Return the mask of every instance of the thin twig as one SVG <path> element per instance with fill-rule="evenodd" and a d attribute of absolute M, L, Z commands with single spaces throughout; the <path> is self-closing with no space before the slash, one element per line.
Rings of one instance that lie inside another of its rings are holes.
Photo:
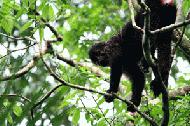
<path fill-rule="evenodd" d="M 63 39 L 60 34 L 56 31 L 56 29 L 47 22 L 44 18 L 40 17 L 40 19 L 51 31 L 55 36 L 57 40 L 58 41 L 62 41 Z M 40 15 L 36 10 L 32 10 L 35 14 L 36 16 L 40 16 Z"/>
<path fill-rule="evenodd" d="M 89 111 L 88 110 L 85 105 L 81 98 L 79 98 L 86 112 L 90 114 L 93 118 L 95 121 L 96 119 L 96 117 Z"/>
<path fill-rule="evenodd" d="M 19 97 L 28 102 L 31 102 L 31 100 L 26 97 L 23 96 L 18 94 L 1 94 L 0 97 Z"/>
<path fill-rule="evenodd" d="M 28 64 L 27 64 L 19 70 L 18 71 L 18 72 L 12 74 L 4 77 L 0 77 L 0 81 L 5 81 L 18 78 L 24 75 L 30 71 L 35 65 L 41 56 L 42 53 L 42 55 L 48 52 L 48 48 L 46 44 L 46 47 L 41 51 L 41 55 L 40 53 L 36 53 L 33 57 L 32 60 L 30 60 Z"/>
<path fill-rule="evenodd" d="M 10 39 L 17 40 L 27 40 L 32 41 L 37 43 L 38 42 L 34 39 L 28 36 L 22 37 L 16 37 L 5 34 L 0 32 L 0 35 L 4 36 Z"/>
<path fill-rule="evenodd" d="M 38 106 L 42 104 L 45 100 L 49 98 L 49 96 L 53 93 L 59 88 L 65 85 L 60 84 L 58 85 L 52 89 L 41 98 L 38 102 L 33 105 L 31 109 L 31 115 L 33 120 L 34 116 L 34 109 Z"/>
<path fill-rule="evenodd" d="M 113 116 L 112 122 L 113 126 L 115 125 L 115 112 L 114 114 L 115 108 L 113 103 L 113 109 L 112 107 L 113 113 L 112 117 Z"/>
<path fill-rule="evenodd" d="M 174 56 L 176 52 L 177 47 L 181 44 L 183 37 L 185 32 L 186 26 L 183 26 L 182 32 L 179 39 L 178 40 L 175 45 L 173 49 L 171 55 L 172 53 L 171 59 L 172 57 L 171 63 L 173 60 Z"/>
<path fill-rule="evenodd" d="M 30 71 L 35 65 L 35 64 L 38 60 L 37 56 L 36 58 L 35 56 L 31 61 L 17 72 L 10 75 L 4 77 L 0 77 L 0 81 L 4 81 L 11 80 L 18 78 L 24 75 Z"/>
<path fill-rule="evenodd" d="M 98 108 L 104 117 L 105 121 L 111 126 L 111 123 L 107 120 L 106 116 L 98 104 L 95 98 L 94 97 L 93 95 L 92 97 Z"/>
<path fill-rule="evenodd" d="M 76 62 L 76 61 L 65 57 L 60 55 L 61 54 L 56 54 L 57 58 L 58 59 L 64 62 L 73 67 L 76 67 L 77 69 L 78 66 L 83 67 L 90 69 L 91 72 L 95 74 L 99 77 L 106 77 L 109 75 L 104 72 L 99 68 L 95 66 L 90 63 L 86 62 Z M 106 79 L 107 81 L 107 78 Z"/>
<path fill-rule="evenodd" d="M 23 48 L 13 50 L 7 51 L 9 52 L 5 55 L 1 57 L 0 58 L 1 59 L 9 55 L 14 52 L 18 51 L 25 50 L 37 44 L 38 43 L 34 43 L 32 44 L 27 46 Z"/>
<path fill-rule="evenodd" d="M 153 30 L 155 31 L 150 31 L 151 34 L 156 34 L 164 32 L 173 30 L 180 27 L 185 26 L 190 24 L 190 19 L 189 19 L 187 20 L 186 20 L 183 22 L 178 23 L 169 25 L 170 26 L 166 26 L 159 29 Z"/>

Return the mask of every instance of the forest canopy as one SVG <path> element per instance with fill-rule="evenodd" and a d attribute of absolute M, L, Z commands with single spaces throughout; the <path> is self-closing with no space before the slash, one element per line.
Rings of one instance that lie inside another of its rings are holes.
<path fill-rule="evenodd" d="M 135 14 L 144 7 L 146 12 L 146 5 L 136 0 L 39 0 L 1 0 L 0 3 L 0 95 L 0 126 L 64 126 L 122 126 L 126 125 L 145 126 L 150 124 L 155 125 L 160 125 L 164 115 L 167 114 L 162 109 L 163 105 L 162 100 L 164 94 L 156 98 L 150 87 L 150 83 L 154 76 L 154 71 L 151 66 L 146 74 L 146 83 L 142 94 L 142 98 L 140 106 L 135 108 L 138 112 L 132 113 L 127 111 L 127 105 L 132 104 L 129 100 L 131 93 L 131 81 L 123 75 L 120 82 L 119 91 L 117 94 L 110 94 L 106 93 L 110 83 L 110 68 L 98 66 L 92 63 L 88 54 L 90 47 L 96 43 L 108 41 L 112 37 L 120 33 L 123 26 L 129 21 L 133 20 Z M 186 126 L 190 125 L 190 94 L 190 29 L 190 0 L 174 0 L 177 7 L 176 21 L 175 24 L 170 25 L 162 29 L 159 29 L 149 32 L 153 34 L 173 29 L 171 51 L 172 62 L 168 81 L 169 85 L 167 90 L 169 106 L 164 106 L 169 108 L 169 125 Z M 105 102 L 104 95 L 114 95 L 115 101 L 110 103 Z M 133 24 L 135 28 L 145 34 L 146 30 Z M 146 51 L 148 49 L 141 47 Z"/>

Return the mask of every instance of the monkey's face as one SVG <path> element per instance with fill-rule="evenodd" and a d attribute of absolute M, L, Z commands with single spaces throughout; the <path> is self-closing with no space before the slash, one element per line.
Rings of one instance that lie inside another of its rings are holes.
<path fill-rule="evenodd" d="M 94 45 L 93 45 L 89 51 L 89 56 L 92 62 L 97 65 L 105 67 L 105 66 L 109 66 L 109 58 L 108 54 L 105 50 L 105 43 L 98 43 Z"/>

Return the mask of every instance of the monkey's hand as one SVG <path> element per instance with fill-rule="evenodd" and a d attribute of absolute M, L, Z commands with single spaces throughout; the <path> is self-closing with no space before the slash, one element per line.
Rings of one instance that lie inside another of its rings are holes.
<path fill-rule="evenodd" d="M 114 98 L 114 96 L 106 95 L 104 95 L 105 101 L 109 103 L 112 102 L 113 102 Z M 110 90 L 105 91 L 108 93 L 113 93 L 113 91 L 109 89 Z"/>
<path fill-rule="evenodd" d="M 127 111 L 132 112 L 132 113 L 135 112 L 136 112 L 136 111 L 132 105 L 128 104 L 127 105 Z"/>
<path fill-rule="evenodd" d="M 149 66 L 146 60 L 144 58 L 142 59 L 141 60 L 139 64 L 140 68 L 141 69 L 143 73 L 149 73 Z"/>
<path fill-rule="evenodd" d="M 160 87 L 161 83 L 159 80 L 155 79 L 151 81 L 150 86 L 151 90 L 153 90 L 155 98 L 156 97 L 157 97 L 161 94 L 162 90 L 161 89 L 163 88 Z"/>

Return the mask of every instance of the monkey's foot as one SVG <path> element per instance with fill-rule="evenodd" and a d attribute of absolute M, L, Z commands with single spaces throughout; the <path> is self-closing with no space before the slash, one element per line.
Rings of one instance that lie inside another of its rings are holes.
<path fill-rule="evenodd" d="M 133 105 L 129 104 L 127 104 L 127 109 L 128 111 L 134 113 L 132 112 L 136 112 L 135 107 L 134 109 L 134 104 L 137 108 L 139 106 L 141 101 L 141 97 L 132 97 L 132 99 L 130 100 L 133 104 Z M 141 96 L 140 94 L 139 96 Z"/>
<path fill-rule="evenodd" d="M 161 93 L 162 91 L 160 85 L 161 82 L 157 81 L 159 80 L 153 80 L 152 82 L 151 80 L 150 87 L 150 88 L 153 92 L 155 97 L 158 97 Z"/>
<path fill-rule="evenodd" d="M 127 111 L 132 112 L 132 113 L 137 111 L 135 110 L 133 105 L 127 104 Z"/>
<path fill-rule="evenodd" d="M 114 98 L 113 96 L 105 95 L 104 94 L 105 101 L 109 103 L 112 102 L 113 102 Z M 112 91 L 110 90 L 105 91 L 108 93 L 112 93 Z"/>

